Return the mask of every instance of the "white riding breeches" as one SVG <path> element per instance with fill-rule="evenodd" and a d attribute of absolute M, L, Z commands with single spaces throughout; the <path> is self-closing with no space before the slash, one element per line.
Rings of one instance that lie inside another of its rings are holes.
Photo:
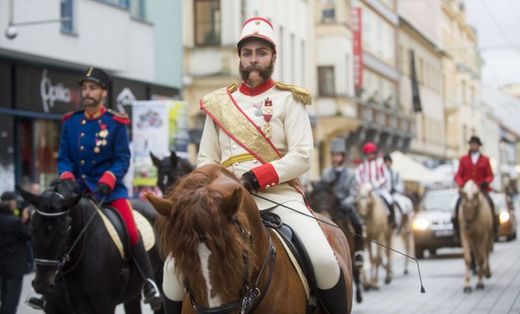
<path fill-rule="evenodd" d="M 393 204 L 394 200 L 392 195 L 391 195 L 387 189 L 383 188 L 378 188 L 377 190 L 376 188 L 376 193 L 382 197 L 388 204 Z"/>

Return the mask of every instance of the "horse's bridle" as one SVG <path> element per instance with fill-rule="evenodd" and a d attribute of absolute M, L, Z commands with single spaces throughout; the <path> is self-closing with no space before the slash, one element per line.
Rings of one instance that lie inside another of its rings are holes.
<path fill-rule="evenodd" d="M 244 283 L 241 292 L 241 299 L 228 303 L 218 307 L 204 308 L 197 304 L 194 299 L 193 294 L 189 285 L 186 280 L 185 285 L 192 304 L 193 309 L 200 314 L 232 313 L 239 310 L 241 314 L 250 313 L 262 300 L 269 288 L 271 283 L 275 264 L 276 249 L 273 245 L 270 233 L 267 231 L 269 242 L 268 249 L 266 253 L 261 267 L 253 287 L 250 287 L 249 282 L 249 257 L 247 254 L 243 254 L 245 266 L 244 277 Z M 249 241 L 251 247 L 253 244 L 253 238 L 250 231 L 244 230 L 237 219 L 232 220 L 239 228 L 241 236 Z M 269 261 L 269 276 L 263 294 L 258 285 L 268 263 Z"/>
<path fill-rule="evenodd" d="M 35 257 L 33 262 L 37 265 L 46 266 L 51 266 L 57 267 L 56 273 L 61 272 L 66 263 L 70 260 L 70 255 L 86 231 L 88 227 L 93 220 L 97 213 L 95 209 L 94 212 L 87 222 L 83 227 L 79 234 L 74 241 L 72 245 L 68 248 L 64 254 L 61 259 L 43 259 Z M 54 213 L 47 213 L 39 210 L 35 207 L 35 212 L 44 217 L 56 218 L 64 215 L 68 215 L 70 211 L 69 209 L 60 212 Z M 53 192 L 53 194 L 56 194 L 60 199 L 64 199 L 64 197 L 61 193 Z M 70 230 L 70 223 L 68 227 L 68 233 Z M 97 205 L 92 202 L 96 208 L 97 210 Z"/>

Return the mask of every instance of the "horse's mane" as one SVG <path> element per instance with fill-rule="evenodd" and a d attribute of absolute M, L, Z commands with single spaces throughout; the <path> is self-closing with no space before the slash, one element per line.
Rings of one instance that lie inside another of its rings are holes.
<path fill-rule="evenodd" d="M 463 187 L 463 193 L 465 193 L 470 199 L 479 193 L 479 189 L 475 182 L 471 180 L 470 180 L 466 182 Z"/>
<path fill-rule="evenodd" d="M 175 269 L 186 279 L 190 282 L 203 282 L 198 248 L 201 243 L 205 244 L 211 252 L 210 261 L 210 275 L 215 289 L 222 295 L 232 295 L 231 289 L 242 285 L 245 264 L 243 258 L 246 253 L 250 259 L 254 258 L 252 249 L 247 241 L 241 235 L 237 227 L 232 222 L 233 218 L 237 220 L 243 228 L 250 230 L 246 214 L 239 210 L 230 217 L 223 207 L 223 197 L 222 193 L 208 186 L 223 175 L 236 181 L 234 175 L 220 166 L 212 165 L 199 168 L 181 179 L 165 198 L 173 203 L 169 217 L 163 217 L 159 219 L 158 224 L 161 237 L 161 248 L 165 255 L 172 254 L 175 261 Z M 204 296 L 205 286 L 197 287 L 193 286 L 191 288 L 195 295 Z M 207 291 L 212 295 L 217 291 Z M 239 207 L 244 204 L 241 198 Z"/>
<path fill-rule="evenodd" d="M 368 196 L 373 190 L 373 188 L 371 184 L 369 183 L 364 183 L 360 185 L 359 190 L 359 195 L 364 195 Z"/>

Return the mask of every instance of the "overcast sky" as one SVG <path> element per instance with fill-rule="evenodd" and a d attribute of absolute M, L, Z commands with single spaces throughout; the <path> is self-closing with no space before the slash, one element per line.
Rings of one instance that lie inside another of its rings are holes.
<path fill-rule="evenodd" d="M 520 0 L 464 0 L 466 5 L 467 19 L 468 23 L 477 29 L 479 45 L 481 49 L 481 55 L 485 63 L 482 70 L 482 80 L 485 85 L 497 87 L 511 83 L 520 83 Z"/>

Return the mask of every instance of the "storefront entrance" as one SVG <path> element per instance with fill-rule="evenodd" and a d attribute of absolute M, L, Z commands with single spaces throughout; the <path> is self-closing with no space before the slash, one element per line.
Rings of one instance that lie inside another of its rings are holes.
<path fill-rule="evenodd" d="M 48 186 L 51 181 L 57 177 L 57 158 L 59 145 L 60 125 L 59 121 L 53 120 L 31 119 L 17 119 L 17 131 L 18 137 L 17 146 L 17 150 L 19 158 L 18 177 L 23 187 L 30 183 L 38 183 L 42 186 Z"/>

